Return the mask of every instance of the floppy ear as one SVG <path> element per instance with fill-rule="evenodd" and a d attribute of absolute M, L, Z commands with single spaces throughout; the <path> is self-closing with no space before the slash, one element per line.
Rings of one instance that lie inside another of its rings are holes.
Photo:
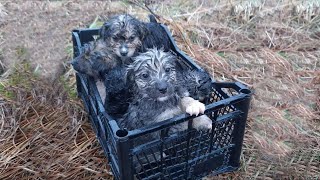
<path fill-rule="evenodd" d="M 139 23 L 138 28 L 138 30 L 140 35 L 140 39 L 142 40 L 150 33 L 145 23 Z"/>
<path fill-rule="evenodd" d="M 99 34 L 101 39 L 102 37 L 104 41 L 105 40 L 107 35 L 108 34 L 106 34 L 111 25 L 111 23 L 109 22 L 105 22 L 101 28 L 100 27 Z"/>
<path fill-rule="evenodd" d="M 95 78 L 99 77 L 98 76 L 98 71 L 96 69 L 92 67 L 93 64 L 90 57 L 86 57 L 86 55 L 84 54 L 82 54 L 77 57 L 73 59 L 71 63 L 74 69 L 75 70 L 80 73 L 86 74 Z"/>
<path fill-rule="evenodd" d="M 132 85 L 134 82 L 134 71 L 133 69 L 130 65 L 126 67 L 125 74 L 125 84 L 130 85 Z"/>

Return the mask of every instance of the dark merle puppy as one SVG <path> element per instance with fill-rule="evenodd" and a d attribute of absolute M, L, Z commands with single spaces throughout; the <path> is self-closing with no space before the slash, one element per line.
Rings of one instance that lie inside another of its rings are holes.
<path fill-rule="evenodd" d="M 141 51 L 142 42 L 143 42 L 145 38 L 148 33 L 148 30 L 142 22 L 130 15 L 125 14 L 123 15 L 115 16 L 106 22 L 101 28 L 100 33 L 100 37 L 103 39 L 107 46 L 112 47 L 113 51 L 123 60 L 123 64 L 127 64 L 131 62 L 130 58 L 136 54 L 136 53 Z M 125 60 L 129 60 L 128 62 Z"/>
<path fill-rule="evenodd" d="M 101 28 L 100 33 L 100 37 L 97 41 L 89 43 L 85 45 L 81 54 L 72 61 L 72 65 L 76 71 L 95 77 L 97 79 L 104 77 L 107 72 L 111 69 L 117 66 L 120 66 L 124 64 L 131 64 L 131 57 L 140 50 L 141 45 L 147 30 L 145 27 L 145 25 L 138 20 L 131 16 L 127 14 L 116 16 L 107 21 Z"/>
<path fill-rule="evenodd" d="M 208 72 L 202 69 L 198 70 L 199 69 L 192 69 L 182 60 L 180 58 L 177 64 L 177 76 L 179 84 L 178 86 L 177 84 L 177 91 L 180 97 L 187 97 L 189 96 L 204 103 L 204 101 L 208 99 L 211 93 L 213 85 L 213 80 Z"/>
<path fill-rule="evenodd" d="M 120 126 L 129 130 L 133 130 L 139 128 L 174 117 L 175 116 L 186 112 L 192 115 L 197 115 L 204 112 L 205 108 L 204 104 L 190 97 L 185 97 L 181 99 L 176 93 L 177 77 L 176 69 L 177 57 L 170 53 L 156 49 L 150 49 L 146 52 L 134 58 L 134 62 L 130 64 L 127 70 L 127 74 L 128 82 L 131 86 L 133 91 L 133 101 L 129 106 L 128 111 L 120 121 Z M 194 118 L 193 125 L 196 129 L 211 129 L 212 126 L 211 121 L 206 115 Z M 169 129 L 169 134 L 187 129 L 187 122 L 175 126 Z M 158 137 L 158 133 L 148 137 L 142 141 L 153 139 Z"/>
<path fill-rule="evenodd" d="M 99 93 L 103 102 L 107 99 L 108 103 L 104 105 L 110 114 L 125 112 L 127 107 L 126 106 L 127 96 L 123 94 L 125 87 L 121 69 L 126 65 L 131 63 L 131 57 L 135 55 L 136 53 L 141 51 L 142 42 L 147 32 L 146 25 L 128 14 L 123 14 L 111 18 L 100 28 L 100 38 L 96 41 L 91 42 L 85 45 L 81 54 L 72 61 L 72 64 L 75 70 L 93 77 L 96 81 Z M 124 99 L 126 101 L 116 101 Z"/>
<path fill-rule="evenodd" d="M 104 106 L 109 115 L 110 115 L 115 118 L 121 118 L 123 114 L 125 114 L 126 113 L 130 102 L 131 102 L 132 96 L 132 91 L 130 90 L 130 86 L 126 82 L 126 68 L 124 67 L 119 66 L 109 71 L 106 75 L 104 79 L 104 84 L 106 88 L 106 97 L 104 102 Z"/>

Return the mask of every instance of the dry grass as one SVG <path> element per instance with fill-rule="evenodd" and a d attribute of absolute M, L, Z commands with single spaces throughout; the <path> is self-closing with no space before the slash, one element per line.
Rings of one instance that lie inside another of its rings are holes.
<path fill-rule="evenodd" d="M 0 179 L 27 179 L 32 178 L 49 179 L 70 178 L 68 179 L 105 178 L 111 178 L 111 173 L 107 165 L 107 161 L 96 140 L 95 135 L 87 121 L 86 115 L 80 102 L 69 96 L 62 83 L 51 84 L 45 83 L 43 79 L 32 74 L 29 68 L 19 67 L 14 73 L 9 76 L 10 81 L 1 81 L 5 87 L 2 91 L 0 98 L 1 123 L 0 140 L 1 144 L 0 149 Z M 4 96 L 4 91 L 12 93 L 9 95 Z"/>
<path fill-rule="evenodd" d="M 209 70 L 217 81 L 240 81 L 254 90 L 254 95 L 246 129 L 241 168 L 239 172 L 219 176 L 218 178 L 235 179 L 255 178 L 260 179 L 297 179 L 320 178 L 320 49 L 320 4 L 317 0 L 299 1 L 282 0 L 277 2 L 257 0 L 235 1 L 185 1 L 180 0 L 173 2 L 167 1 L 157 4 L 150 3 L 149 7 L 160 16 L 160 21 L 168 25 L 180 47 L 203 67 Z M 0 138 L 1 136 L 0 179 L 9 179 L 21 177 L 62 178 L 86 178 L 111 177 L 102 150 L 96 141 L 80 102 L 74 98 L 74 77 L 72 71 L 68 71 L 61 82 L 56 82 L 54 87 L 41 81 L 42 79 L 26 72 L 28 78 L 19 83 L 10 83 L 17 75 L 12 75 L 2 81 L 0 102 L 2 112 Z M 143 6 L 140 0 L 133 3 L 125 3 L 110 13 L 126 11 L 145 19 L 149 12 L 138 6 Z M 80 8 L 80 4 L 70 6 Z M 91 17 L 92 22 L 96 15 L 86 17 Z M 67 54 L 60 54 L 61 59 Z M 18 51 L 23 53 L 23 47 Z M 46 51 L 53 50 L 48 47 Z M 70 38 L 68 33 L 65 37 Z M 5 53 L 3 59 L 7 58 Z"/>

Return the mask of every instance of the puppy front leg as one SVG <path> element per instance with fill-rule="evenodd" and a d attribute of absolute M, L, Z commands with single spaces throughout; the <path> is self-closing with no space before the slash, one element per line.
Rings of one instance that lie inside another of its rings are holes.
<path fill-rule="evenodd" d="M 205 110 L 205 105 L 197 100 L 194 99 L 190 97 L 183 97 L 180 102 L 180 107 L 182 110 L 183 111 L 191 115 L 197 115 L 201 113 L 203 114 Z M 202 115 L 193 119 L 193 127 L 198 130 L 207 129 L 212 129 L 212 123 L 211 119 L 207 116 L 206 115 Z"/>
<path fill-rule="evenodd" d="M 193 127 L 198 130 L 205 130 L 210 129 L 211 131 L 212 127 L 212 122 L 210 118 L 206 115 L 202 115 L 193 119 Z"/>

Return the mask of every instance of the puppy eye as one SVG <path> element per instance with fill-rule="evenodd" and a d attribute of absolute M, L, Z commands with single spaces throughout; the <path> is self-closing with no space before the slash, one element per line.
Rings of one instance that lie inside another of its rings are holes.
<path fill-rule="evenodd" d="M 167 72 L 167 73 L 171 71 L 171 68 L 165 68 L 165 72 Z"/>
<path fill-rule="evenodd" d="M 133 36 L 132 36 L 128 39 L 131 41 L 132 41 L 136 38 Z"/>
<path fill-rule="evenodd" d="M 142 77 L 146 79 L 147 78 L 149 77 L 149 74 L 145 73 L 144 74 L 143 72 Z"/>
<path fill-rule="evenodd" d="M 112 39 L 116 41 L 117 39 L 118 41 L 118 37 L 116 36 L 112 36 Z"/>

